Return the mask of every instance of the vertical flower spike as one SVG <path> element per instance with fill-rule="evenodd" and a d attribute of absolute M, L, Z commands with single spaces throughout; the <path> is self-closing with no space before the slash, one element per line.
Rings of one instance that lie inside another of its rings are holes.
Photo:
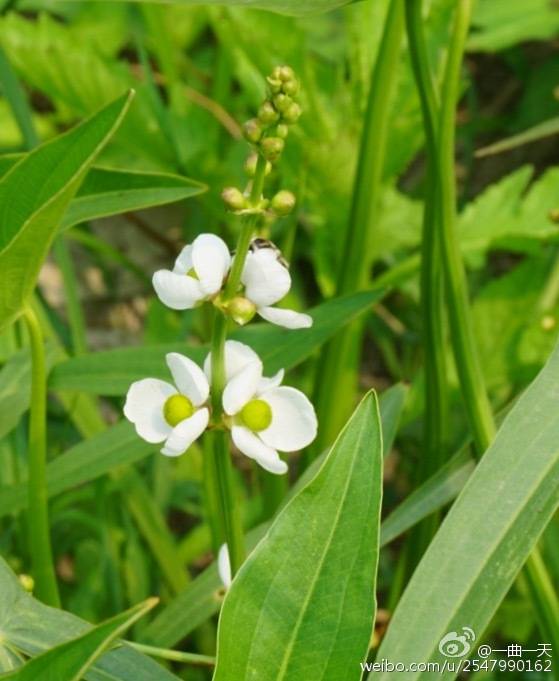
<path fill-rule="evenodd" d="M 201 302 L 210 299 L 218 294 L 231 265 L 231 256 L 228 248 L 224 241 L 215 235 L 211 234 L 200 234 L 191 245 L 185 246 L 177 258 L 173 270 L 158 270 L 153 276 L 153 286 L 160 300 L 168 307 L 178 310 L 191 309 Z"/>
<path fill-rule="evenodd" d="M 151 443 L 166 442 L 160 452 L 168 456 L 178 456 L 184 453 L 206 428 L 209 420 L 209 410 L 205 405 L 209 396 L 209 383 L 203 371 L 190 359 L 177 353 L 169 353 L 166 357 L 167 363 L 174 380 L 175 386 L 159 379 L 149 378 L 134 382 L 129 388 L 124 408 L 124 416 L 135 425 L 136 431 L 141 438 Z"/>

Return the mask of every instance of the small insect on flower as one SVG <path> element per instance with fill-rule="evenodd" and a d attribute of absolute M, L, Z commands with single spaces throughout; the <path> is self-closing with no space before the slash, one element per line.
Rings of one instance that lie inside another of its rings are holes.
<path fill-rule="evenodd" d="M 282 369 L 272 378 L 262 377 L 263 367 L 260 358 L 250 347 L 236 341 L 226 341 L 225 352 L 226 385 L 223 395 L 223 407 L 228 419 L 233 441 L 238 449 L 271 473 L 280 474 L 287 472 L 287 465 L 279 456 L 278 451 L 285 452 L 297 451 L 309 445 L 316 438 L 317 420 L 313 406 L 303 393 L 291 387 L 281 386 L 284 374 Z M 210 361 L 207 357 L 204 368 L 207 374 L 210 369 Z"/>
<path fill-rule="evenodd" d="M 204 406 L 209 397 L 209 383 L 202 369 L 190 359 L 178 353 L 168 353 L 166 357 L 167 364 L 172 375 L 175 385 L 155 378 L 147 378 L 135 382 L 129 387 L 124 408 L 124 416 L 135 425 L 136 433 L 143 439 L 151 443 L 166 442 L 160 453 L 169 456 L 178 456 L 184 453 L 206 428 L 209 420 L 209 409 Z"/>
<path fill-rule="evenodd" d="M 270 241 L 263 239 L 254 239 L 251 243 L 242 274 L 241 281 L 245 288 L 244 296 L 255 304 L 259 315 L 266 320 L 277 325 L 292 329 L 305 328 L 312 326 L 312 319 L 309 315 L 290 310 L 272 307 L 273 304 L 281 300 L 288 292 L 291 286 L 291 277 L 289 273 L 288 266 L 279 249 Z"/>
<path fill-rule="evenodd" d="M 153 276 L 153 286 L 160 300 L 169 307 L 176 310 L 191 309 L 201 302 L 212 298 L 220 291 L 231 264 L 231 256 L 228 248 L 223 240 L 212 234 L 201 234 L 189 245 L 185 246 L 177 258 L 173 270 L 158 270 Z"/>

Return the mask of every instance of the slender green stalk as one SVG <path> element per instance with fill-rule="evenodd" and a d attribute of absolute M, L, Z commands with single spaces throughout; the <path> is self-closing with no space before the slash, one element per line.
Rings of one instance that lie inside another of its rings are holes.
<path fill-rule="evenodd" d="M 183 652 L 170 649 L 166 649 L 134 642 L 127 641 L 125 644 L 144 654 L 154 657 L 171 661 L 182 662 L 188 664 L 199 666 L 215 666 L 216 661 L 214 657 L 187 652 Z"/>
<path fill-rule="evenodd" d="M 371 256 L 382 186 L 382 175 L 386 153 L 389 120 L 392 98 L 396 84 L 404 21 L 404 9 L 403 0 L 392 0 L 389 10 L 376 62 L 373 70 L 355 180 L 349 221 L 338 280 L 337 295 L 349 294 L 368 285 L 370 276 Z M 312 451 L 315 456 L 333 441 L 352 409 L 357 385 L 357 366 L 363 334 L 363 322 L 358 322 L 343 330 L 327 347 L 320 362 L 314 397 L 319 417 L 320 431 Z"/>
<path fill-rule="evenodd" d="M 456 7 L 455 19 L 444 81 L 438 141 L 439 220 L 446 282 L 448 293 L 447 301 L 453 348 L 464 401 L 470 421 L 475 447 L 479 457 L 487 449 L 495 435 L 496 429 L 477 354 L 468 301 L 466 278 L 455 228 L 456 210 L 454 167 L 454 149 L 455 111 L 458 99 L 461 64 L 471 16 L 472 0 L 459 0 Z M 549 637 L 556 647 L 559 643 L 559 603 L 540 555 L 536 549 L 529 558 L 524 573 L 534 597 L 534 604 L 542 633 Z"/>
<path fill-rule="evenodd" d="M 28 495 L 30 546 L 35 587 L 35 593 L 39 599 L 51 606 L 60 607 L 60 602 L 53 563 L 48 514 L 48 501 L 46 475 L 46 417 L 47 381 L 44 339 L 38 319 L 31 308 L 26 308 L 23 317 L 29 334 L 32 366 L 28 453 Z"/>
<path fill-rule="evenodd" d="M 425 378 L 424 444 L 419 473 L 419 483 L 426 479 L 436 471 L 444 461 L 445 428 L 448 415 L 446 373 L 443 322 L 442 270 L 440 264 L 440 249 L 436 223 L 437 215 L 436 207 L 438 186 L 436 129 L 438 114 L 437 97 L 429 66 L 427 52 L 422 27 L 422 0 L 406 0 L 406 26 L 412 66 L 420 97 L 426 141 L 428 176 L 428 187 L 424 210 L 420 276 Z M 414 553 L 416 560 L 423 553 L 436 529 L 439 520 L 434 516 L 422 524 L 420 531 L 412 535 L 416 544 Z"/>
<path fill-rule="evenodd" d="M 455 146 L 455 111 L 459 94 L 460 72 L 472 7 L 472 0 L 458 0 L 456 7 L 455 22 L 451 38 L 444 82 L 439 128 L 438 147 L 438 187 L 440 234 L 446 283 L 448 290 L 448 312 L 455 359 L 466 409 L 468 414 L 476 448 L 480 454 L 486 450 L 495 435 L 495 427 L 476 347 L 467 291 L 466 278 L 456 231 L 456 200 L 454 152 Z"/>
<path fill-rule="evenodd" d="M 214 537 L 214 545 L 226 541 L 229 551 L 232 574 L 237 572 L 245 557 L 244 539 L 238 504 L 235 503 L 233 470 L 227 435 L 224 431 L 216 429 L 211 435 L 211 448 L 205 458 L 206 493 L 210 514 L 219 516 L 208 519 L 215 535 L 217 527 L 219 538 Z M 227 319 L 220 310 L 216 310 L 212 335 L 211 350 L 212 384 L 211 389 L 213 422 L 219 429 L 223 415 L 222 396 L 226 380 L 225 363 L 225 344 L 227 336 Z M 223 295 L 223 302 L 227 302 L 235 296 L 239 287 L 243 269 L 252 236 L 258 220 L 258 214 L 249 214 L 244 218 L 228 280 Z M 265 159 L 259 155 L 250 195 L 250 203 L 255 207 L 262 194 L 266 165 Z"/>

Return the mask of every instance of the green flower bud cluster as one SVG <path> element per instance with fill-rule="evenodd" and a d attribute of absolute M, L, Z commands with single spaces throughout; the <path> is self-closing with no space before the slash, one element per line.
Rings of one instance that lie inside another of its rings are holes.
<path fill-rule="evenodd" d="M 288 66 L 277 66 L 267 79 L 269 90 L 268 97 L 259 108 L 257 117 L 247 121 L 243 126 L 244 135 L 248 142 L 256 146 L 261 154 L 268 162 L 273 163 L 278 160 L 285 147 L 285 141 L 289 131 L 288 126 L 296 123 L 301 114 L 301 108 L 296 99 L 299 89 L 299 83 L 292 69 Z"/>

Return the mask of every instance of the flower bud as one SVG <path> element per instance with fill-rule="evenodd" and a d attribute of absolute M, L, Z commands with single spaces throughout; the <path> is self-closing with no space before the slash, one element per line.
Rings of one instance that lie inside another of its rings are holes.
<path fill-rule="evenodd" d="M 261 150 L 263 155 L 268 161 L 272 162 L 276 160 L 281 154 L 284 148 L 284 140 L 278 137 L 267 137 L 262 141 L 261 146 Z"/>
<path fill-rule="evenodd" d="M 296 102 L 292 102 L 289 106 L 283 113 L 283 119 L 286 123 L 291 124 L 296 123 L 302 113 L 301 108 Z"/>
<path fill-rule="evenodd" d="M 256 313 L 256 307 L 254 303 L 248 299 L 242 296 L 236 296 L 226 304 L 226 311 L 237 324 L 244 325 L 252 320 Z"/>
<path fill-rule="evenodd" d="M 282 84 L 282 91 L 286 94 L 292 97 L 298 94 L 299 88 L 299 84 L 298 79 L 294 78 L 291 80 L 287 81 Z"/>
<path fill-rule="evenodd" d="M 254 177 L 256 170 L 257 163 L 258 159 L 258 155 L 255 153 L 249 155 L 245 163 L 245 171 L 249 177 Z M 265 176 L 268 176 L 272 168 L 271 164 L 267 160 L 265 170 Z"/>
<path fill-rule="evenodd" d="M 283 124 L 279 124 L 276 128 L 276 135 L 281 138 L 283 139 L 287 138 L 289 130 L 287 125 Z"/>
<path fill-rule="evenodd" d="M 257 143 L 260 139 L 262 135 L 262 128 L 258 119 L 250 119 L 244 123 L 243 128 L 243 132 L 246 140 L 252 143 Z"/>
<path fill-rule="evenodd" d="M 238 211 L 243 210 L 246 206 L 246 200 L 244 196 L 240 190 L 234 187 L 227 187 L 222 191 L 221 197 L 225 204 L 228 210 L 234 211 Z"/>
<path fill-rule="evenodd" d="M 551 209 L 548 214 L 548 217 L 550 221 L 555 223 L 559 223 L 559 208 L 554 208 L 556 209 Z"/>
<path fill-rule="evenodd" d="M 286 190 L 279 191 L 272 199 L 270 207 L 277 216 L 286 216 L 292 211 L 296 203 L 296 199 L 293 193 Z"/>
<path fill-rule="evenodd" d="M 291 81 L 295 79 L 295 74 L 292 68 L 286 65 L 281 66 L 274 68 L 274 77 L 277 74 L 278 79 L 284 82 Z"/>
<path fill-rule="evenodd" d="M 281 93 L 274 96 L 273 101 L 274 106 L 276 110 L 282 113 L 289 108 L 293 101 L 288 95 Z"/>
<path fill-rule="evenodd" d="M 34 578 L 27 574 L 20 574 L 18 578 L 21 585 L 26 592 L 32 593 L 34 589 L 35 585 Z"/>
<path fill-rule="evenodd" d="M 278 121 L 279 117 L 278 113 L 273 106 L 271 102 L 267 101 L 262 104 L 259 110 L 258 114 L 258 118 L 260 122 L 266 126 L 272 125 Z"/>
<path fill-rule="evenodd" d="M 281 80 L 277 79 L 276 80 L 273 76 L 269 76 L 266 80 L 267 80 L 270 90 L 272 94 L 276 94 L 281 92 L 283 84 Z"/>

